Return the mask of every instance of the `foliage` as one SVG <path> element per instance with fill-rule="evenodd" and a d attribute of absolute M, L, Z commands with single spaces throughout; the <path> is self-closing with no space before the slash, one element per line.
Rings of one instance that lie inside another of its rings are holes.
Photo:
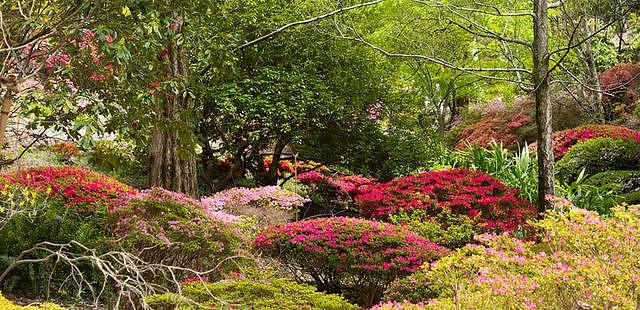
<path fill-rule="evenodd" d="M 510 152 L 501 145 L 493 141 L 488 148 L 474 146 L 463 151 L 447 152 L 443 152 L 439 158 L 432 162 L 433 168 L 447 167 L 445 168 L 457 167 L 483 171 L 499 179 L 505 184 L 519 189 L 521 196 L 532 202 L 537 201 L 537 163 L 531 156 L 528 147 L 525 145 L 520 152 Z"/>
<path fill-rule="evenodd" d="M 583 126 L 554 133 L 553 137 L 554 155 L 555 159 L 559 160 L 575 145 L 580 142 L 598 138 L 616 138 L 634 141 L 640 141 L 640 132 L 620 126 L 606 125 L 587 125 Z M 530 146 L 533 151 L 537 150 L 537 144 L 533 144 Z"/>
<path fill-rule="evenodd" d="M 521 241 L 512 237 L 487 234 L 478 236 L 481 245 L 469 245 L 431 265 L 426 265 L 418 273 L 392 285 L 385 296 L 392 299 L 404 296 L 412 302 L 428 302 L 428 309 L 462 309 L 516 308 L 568 309 L 580 306 L 599 309 L 612 307 L 633 308 L 637 306 L 640 292 L 638 284 L 638 250 L 640 246 L 636 237 L 640 224 L 638 207 L 617 207 L 610 218 L 601 218 L 597 213 L 578 209 L 573 209 L 558 213 L 550 212 L 535 226 L 543 231 L 539 244 Z M 431 289 L 421 296 L 412 293 L 415 287 L 427 287 Z"/>
<path fill-rule="evenodd" d="M 63 142 L 58 142 L 50 146 L 50 149 L 59 157 L 67 161 L 71 160 L 72 158 L 77 156 L 81 154 L 80 150 L 78 149 L 76 145 L 70 142 L 62 141 Z"/>
<path fill-rule="evenodd" d="M 136 185 L 145 184 L 146 178 L 143 172 L 142 165 L 135 153 L 135 145 L 129 141 L 121 140 L 100 140 L 95 142 L 92 148 L 88 153 L 88 162 L 94 169 L 116 177 L 128 183 Z"/>
<path fill-rule="evenodd" d="M 330 292 L 344 292 L 364 306 L 369 306 L 375 303 L 388 283 L 395 279 L 413 273 L 422 263 L 432 261 L 447 252 L 441 247 L 402 227 L 379 222 L 343 217 L 335 217 L 301 221 L 268 228 L 255 239 L 254 247 L 265 254 L 278 259 L 284 264 L 295 271 L 302 272 L 312 278 L 318 288 Z"/>
<path fill-rule="evenodd" d="M 0 293 L 0 308 L 6 310 L 65 310 L 65 308 L 55 304 L 47 302 L 43 303 L 39 305 L 19 306 L 8 300 Z"/>
<path fill-rule="evenodd" d="M 366 186 L 363 193 L 355 197 L 362 215 L 373 218 L 385 218 L 402 210 L 409 211 L 423 208 L 429 216 L 435 216 L 439 213 L 444 212 L 455 214 L 466 215 L 473 220 L 478 227 L 491 231 L 513 231 L 524 227 L 526 220 L 535 216 L 536 212 L 532 204 L 519 196 L 519 191 L 505 185 L 497 179 L 483 172 L 463 169 L 450 170 L 431 172 L 426 172 L 413 176 L 398 178 L 386 183 L 379 183 Z"/>
<path fill-rule="evenodd" d="M 103 212 L 120 208 L 125 204 L 128 197 L 137 191 L 119 182 L 114 179 L 86 169 L 68 166 L 50 166 L 52 167 L 29 168 L 0 175 L 0 192 L 8 186 L 21 187 L 46 194 L 51 199 L 73 208 L 80 212 Z"/>
<path fill-rule="evenodd" d="M 573 204 L 581 207 L 587 210 L 599 212 L 601 214 L 609 214 L 609 209 L 619 201 L 622 197 L 612 188 L 596 186 L 590 183 L 585 182 L 585 176 L 582 172 L 575 181 L 569 182 L 558 180 L 556 178 L 556 193 L 562 197 L 568 200 Z"/>
<path fill-rule="evenodd" d="M 576 180 L 582 172 L 586 176 L 591 176 L 597 173 L 612 170 L 631 170 L 640 169 L 640 141 L 630 141 L 622 139 L 601 138 L 597 138 L 577 144 L 557 163 L 557 169 L 558 173 L 563 180 L 571 182 Z"/>
<path fill-rule="evenodd" d="M 349 303 L 340 296 L 317 292 L 314 287 L 306 284 L 299 284 L 290 279 L 280 278 L 248 278 L 241 273 L 232 278 L 213 283 L 205 281 L 189 281 L 181 286 L 182 294 L 169 294 L 155 295 L 147 297 L 147 302 L 156 309 L 225 309 L 238 307 L 256 309 L 357 309 L 357 307 Z"/>
<path fill-rule="evenodd" d="M 631 171 L 607 171 L 598 173 L 588 178 L 584 183 L 602 188 L 606 188 L 614 190 L 618 194 L 622 196 L 620 200 L 615 203 L 625 202 L 629 204 L 636 204 L 640 203 L 640 196 L 637 194 L 640 193 L 640 171 Z"/>
<path fill-rule="evenodd" d="M 395 214 L 389 215 L 389 222 L 396 225 L 401 225 L 421 236 L 438 244 L 450 248 L 454 248 L 461 247 L 473 240 L 473 236 L 482 231 L 467 215 L 453 214 L 444 210 L 434 216 L 428 214 L 426 210 L 414 210 L 408 211 L 402 210 Z"/>
<path fill-rule="evenodd" d="M 606 112 L 609 119 L 626 115 L 633 112 L 640 97 L 639 91 L 640 71 L 640 64 L 635 64 L 627 63 L 625 64 L 618 64 L 603 72 L 599 77 L 601 89 L 604 95 L 603 99 L 606 104 Z"/>
<path fill-rule="evenodd" d="M 130 251 L 141 252 L 140 257 L 149 261 L 166 263 L 199 270 L 207 270 L 214 267 L 223 259 L 237 254 L 241 241 L 239 232 L 234 225 L 240 222 L 239 218 L 225 213 L 205 209 L 199 201 L 180 194 L 157 188 L 153 188 L 141 192 L 131 198 L 128 204 L 109 213 L 110 230 L 117 236 L 122 238 L 121 244 Z"/>

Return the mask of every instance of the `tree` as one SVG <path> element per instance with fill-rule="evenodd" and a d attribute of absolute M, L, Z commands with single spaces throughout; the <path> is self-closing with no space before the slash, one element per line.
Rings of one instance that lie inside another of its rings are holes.
<path fill-rule="evenodd" d="M 2 88 L 2 105 L 0 109 L 0 149 L 6 144 L 6 133 L 9 122 L 10 115 L 16 111 L 15 105 L 17 97 L 38 85 L 45 88 L 51 86 L 48 79 L 55 66 L 61 63 L 70 63 L 69 55 L 60 52 L 63 47 L 69 44 L 69 41 L 79 33 L 81 29 L 92 22 L 95 9 L 101 5 L 102 1 L 68 1 L 64 0 L 48 1 L 33 1 L 18 0 L 0 3 L 0 30 L 2 37 L 0 44 L 0 57 L 3 61 L 0 70 L 0 84 Z"/>

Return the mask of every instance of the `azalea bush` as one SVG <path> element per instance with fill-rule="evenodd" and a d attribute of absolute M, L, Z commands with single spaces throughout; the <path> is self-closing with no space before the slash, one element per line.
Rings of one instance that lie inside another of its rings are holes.
<path fill-rule="evenodd" d="M 388 283 L 399 277 L 409 275 L 425 262 L 431 262 L 446 253 L 445 249 L 430 241 L 421 237 L 405 228 L 385 223 L 345 217 L 321 218 L 296 222 L 268 228 L 255 239 L 254 248 L 263 254 L 277 259 L 297 274 L 303 273 L 312 279 L 319 289 L 330 292 L 343 292 L 363 306 L 370 306 L 378 300 Z"/>
<path fill-rule="evenodd" d="M 577 144 L 557 163 L 557 171 L 561 178 L 566 181 L 574 181 L 582 174 L 585 176 L 590 176 L 600 172 L 615 170 L 640 170 L 640 141 L 631 141 L 623 139 L 597 138 Z"/>
<path fill-rule="evenodd" d="M 512 146 L 522 141 L 520 132 L 525 126 L 530 124 L 532 120 L 527 114 L 524 108 L 520 107 L 512 108 L 508 108 L 502 105 L 500 108 L 490 109 L 482 114 L 478 121 L 463 128 L 459 133 L 460 140 L 456 146 L 456 149 L 461 150 L 467 148 L 468 145 L 474 146 L 489 147 L 492 142 L 497 142 L 507 146 Z"/>
<path fill-rule="evenodd" d="M 427 216 L 436 217 L 443 212 L 468 216 L 481 229 L 491 231 L 514 231 L 525 227 L 527 220 L 535 217 L 536 211 L 533 205 L 528 201 L 520 197 L 518 190 L 505 185 L 497 179 L 483 172 L 463 169 L 426 172 L 412 176 L 397 178 L 385 183 L 372 184 L 364 187 L 363 192 L 355 197 L 362 215 L 366 217 L 384 219 L 401 211 L 425 210 Z"/>
<path fill-rule="evenodd" d="M 639 90 L 640 80 L 640 65 L 627 63 L 616 65 L 602 73 L 599 78 L 601 89 L 604 95 L 603 100 L 605 104 L 605 112 L 608 118 L 612 119 L 616 117 L 624 116 L 633 111 L 637 104 L 638 99 L 640 96 Z"/>
<path fill-rule="evenodd" d="M 87 212 L 91 213 L 96 211 L 103 212 L 117 209 L 125 205 L 129 196 L 135 194 L 136 190 L 110 177 L 83 168 L 67 166 L 53 166 L 49 167 L 29 168 L 0 175 L 0 192 L 11 187 L 27 188 L 33 191 L 46 194 L 52 203 L 58 203 L 79 212 Z"/>
<path fill-rule="evenodd" d="M 355 305 L 351 304 L 341 296 L 319 292 L 310 285 L 297 283 L 289 279 L 272 276 L 266 277 L 256 277 L 239 273 L 232 277 L 216 282 L 210 282 L 206 279 L 191 279 L 182 282 L 181 294 L 172 293 L 148 296 L 146 300 L 154 309 L 191 309 L 195 308 L 218 309 L 240 308 L 263 309 L 285 309 L 289 310 L 306 309 L 333 309 L 337 310 L 358 309 Z"/>
<path fill-rule="evenodd" d="M 640 141 L 640 132 L 625 127 L 610 125 L 588 125 L 584 126 L 557 132 L 553 134 L 553 146 L 554 156 L 556 160 L 560 160 L 573 146 L 580 142 L 598 138 L 616 138 L 634 141 Z M 534 152 L 537 148 L 537 144 L 533 143 L 530 147 Z"/>
<path fill-rule="evenodd" d="M 65 141 L 61 141 L 54 144 L 49 147 L 51 151 L 55 153 L 58 157 L 64 160 L 69 161 L 74 157 L 78 157 L 81 153 L 75 144 L 70 142 Z"/>
<path fill-rule="evenodd" d="M 268 225 L 279 224 L 294 219 L 297 213 L 309 200 L 292 191 L 286 190 L 278 186 L 266 186 L 254 188 L 232 188 L 217 193 L 210 197 L 203 198 L 202 203 L 206 209 L 213 211 L 223 211 L 237 215 L 254 216 L 260 225 Z"/>
<path fill-rule="evenodd" d="M 640 226 L 640 210 L 636 207 L 616 207 L 611 217 L 603 218 L 594 212 L 576 208 L 562 212 L 550 212 L 534 226 L 542 231 L 540 243 L 525 242 L 507 235 L 486 234 L 477 236 L 478 244 L 471 244 L 430 265 L 424 265 L 418 273 L 393 283 L 384 295 L 386 300 L 407 301 L 415 303 L 423 302 L 422 307 L 429 309 L 489 309 L 498 308 L 521 309 L 571 309 L 575 308 L 608 309 L 614 308 L 633 309 L 640 306 L 640 267 L 637 263 L 640 259 L 640 240 L 636 237 Z"/>
<path fill-rule="evenodd" d="M 208 210 L 199 201 L 182 194 L 173 192 L 158 188 L 154 188 L 140 192 L 131 198 L 127 205 L 109 213 L 109 230 L 123 240 L 119 243 L 130 251 L 139 253 L 140 257 L 149 261 L 175 265 L 200 270 L 207 270 L 219 264 L 224 258 L 238 254 L 242 243 L 241 231 L 237 225 L 241 222 L 241 218 L 218 211 Z"/>
<path fill-rule="evenodd" d="M 343 175 L 339 174 L 329 175 L 314 171 L 302 173 L 297 176 L 297 181 L 309 188 L 309 195 L 312 201 L 310 208 L 306 210 L 301 216 L 302 218 L 333 215 L 352 216 L 357 215 L 357 211 L 354 207 L 354 197 L 361 193 L 361 189 L 366 185 L 373 184 L 377 180 L 357 175 Z"/>

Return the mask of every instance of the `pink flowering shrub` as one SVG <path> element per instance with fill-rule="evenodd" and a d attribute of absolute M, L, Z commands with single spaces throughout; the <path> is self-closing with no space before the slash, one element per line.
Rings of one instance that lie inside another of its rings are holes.
<path fill-rule="evenodd" d="M 477 236 L 478 244 L 469 245 L 430 265 L 423 265 L 422 270 L 411 276 L 397 281 L 391 285 L 385 294 L 385 300 L 406 300 L 415 303 L 424 302 L 427 309 L 606 309 L 635 309 L 640 299 L 640 240 L 637 236 L 640 228 L 640 210 L 636 207 L 617 207 L 611 217 L 604 218 L 593 212 L 575 208 L 563 213 L 550 212 L 534 226 L 541 230 L 541 243 L 525 242 L 506 235 L 485 234 Z"/>
<path fill-rule="evenodd" d="M 425 239 L 402 227 L 380 222 L 344 217 L 334 217 L 301 221 L 268 228 L 254 239 L 254 248 L 266 255 L 276 258 L 293 270 L 304 273 L 313 279 L 318 289 L 330 292 L 344 292 L 364 306 L 370 306 L 378 300 L 387 284 L 395 279 L 412 273 L 423 263 L 432 261 L 447 253 L 445 249 L 430 241 Z"/>
<path fill-rule="evenodd" d="M 294 219 L 298 210 L 306 204 L 309 200 L 291 191 L 283 189 L 278 186 L 265 186 L 254 188 L 233 188 L 219 192 L 210 197 L 203 198 L 202 203 L 207 212 L 224 211 L 232 214 L 246 216 L 252 216 L 256 219 L 256 223 L 261 226 L 265 226 L 279 224 Z"/>
<path fill-rule="evenodd" d="M 580 142 L 598 138 L 616 138 L 634 141 L 640 141 L 640 132 L 625 127 L 610 125 L 588 125 L 553 133 L 553 144 L 555 160 L 559 160 L 575 145 Z M 536 143 L 530 145 L 531 150 L 535 152 L 538 148 Z"/>
<path fill-rule="evenodd" d="M 0 175 L 0 192 L 10 187 L 19 187 L 47 195 L 50 201 L 57 202 L 67 207 L 71 207 L 78 211 L 87 212 L 93 212 L 97 210 L 115 210 L 125 205 L 129 196 L 135 194 L 136 190 L 110 177 L 82 168 L 67 166 L 54 166 L 50 167 L 30 168 Z"/>
<path fill-rule="evenodd" d="M 217 211 L 208 212 L 199 201 L 188 197 L 182 194 L 168 191 L 160 188 L 153 188 L 139 193 L 131 198 L 126 206 L 109 213 L 109 229 L 116 237 L 123 238 L 122 244 L 127 248 L 141 253 L 141 257 L 150 262 L 167 263 L 199 270 L 206 270 L 218 264 L 221 259 L 233 255 L 239 249 L 241 241 L 241 232 L 235 225 L 240 222 L 240 218 Z"/>
<path fill-rule="evenodd" d="M 353 208 L 354 204 L 353 198 L 360 193 L 363 186 L 375 183 L 375 179 L 368 178 L 357 175 L 328 175 L 314 171 L 302 173 L 297 176 L 297 181 L 309 187 L 310 188 L 311 206 L 302 216 L 303 218 L 326 214 L 352 215 L 353 216 L 357 215 L 357 210 Z"/>
<path fill-rule="evenodd" d="M 483 172 L 473 170 L 456 169 L 432 172 L 425 172 L 417 175 L 397 178 L 385 183 L 371 184 L 360 189 L 362 193 L 354 197 L 363 216 L 371 218 L 386 219 L 390 216 L 401 211 L 424 210 L 429 217 L 438 217 L 441 213 L 464 215 L 468 216 L 478 227 L 487 231 L 512 231 L 525 227 L 527 220 L 536 216 L 536 210 L 532 204 L 519 196 L 519 190 L 507 186 L 495 178 Z"/>

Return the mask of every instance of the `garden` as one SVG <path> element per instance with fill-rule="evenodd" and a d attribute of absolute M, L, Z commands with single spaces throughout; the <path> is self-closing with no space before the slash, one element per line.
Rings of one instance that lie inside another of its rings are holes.
<path fill-rule="evenodd" d="M 0 310 L 114 309 L 353 309 L 388 310 L 455 309 L 640 309 L 640 40 L 640 6 L 632 1 L 587 0 L 545 1 L 390 0 L 354 1 L 314 0 L 242 0 L 208 1 L 181 0 L 45 1 L 17 0 L 0 2 L 0 218 Z"/>

